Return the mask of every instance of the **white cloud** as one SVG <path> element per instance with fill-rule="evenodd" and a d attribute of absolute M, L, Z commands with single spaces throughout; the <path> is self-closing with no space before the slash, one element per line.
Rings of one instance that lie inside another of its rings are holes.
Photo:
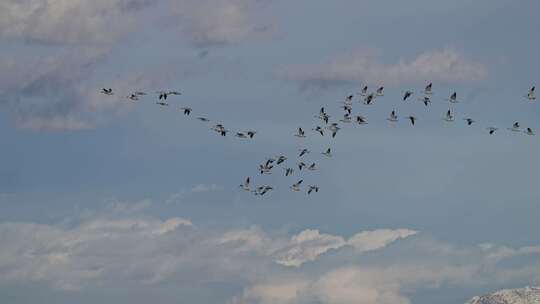
<path fill-rule="evenodd" d="M 224 187 L 219 185 L 213 184 L 198 184 L 191 189 L 191 192 L 195 193 L 212 192 L 216 192 L 223 191 L 224 189 Z"/>
<path fill-rule="evenodd" d="M 40 42 L 64 44 L 94 44 L 111 43 L 119 36 L 130 31 L 135 21 L 135 13 L 154 1 L 144 0 L 96 0 L 92 1 L 76 0 L 54 0 L 50 1 L 32 0 L 5 0 L 0 3 L 0 35 L 12 37 L 19 37 Z"/>
<path fill-rule="evenodd" d="M 393 64 L 381 63 L 377 55 L 371 51 L 358 51 L 348 56 L 339 57 L 322 64 L 304 65 L 294 65 L 283 67 L 278 70 L 278 76 L 288 80 L 298 81 L 302 88 L 315 87 L 328 87 L 347 84 L 372 84 L 395 85 L 417 83 L 424 83 L 428 81 L 435 81 L 451 83 L 478 80 L 487 77 L 487 70 L 485 66 L 467 59 L 462 53 L 452 49 L 442 49 L 444 50 L 426 51 L 410 61 L 403 61 Z"/>
<path fill-rule="evenodd" d="M 382 248 L 395 241 L 399 239 L 408 237 L 416 234 L 417 232 L 412 230 L 406 229 L 391 230 L 387 229 L 380 229 L 382 230 L 368 231 L 362 232 L 355 235 L 350 238 L 347 242 L 347 244 L 362 252 L 376 250 Z"/>
<path fill-rule="evenodd" d="M 347 245 L 354 247 L 357 253 L 365 252 L 380 249 L 401 238 L 405 238 L 413 235 L 417 233 L 416 231 L 405 229 L 392 230 L 388 229 L 361 232 L 352 236 L 347 242 L 343 237 L 326 234 L 322 234 L 317 230 L 308 229 L 303 231 L 297 235 L 293 236 L 287 247 L 283 251 L 279 253 L 277 258 L 276 263 L 286 266 L 299 267 L 306 262 L 312 261 L 316 260 L 319 256 L 333 249 L 338 249 Z"/>
<path fill-rule="evenodd" d="M 346 244 L 343 237 L 326 234 L 320 234 L 318 230 L 313 230 L 309 229 L 303 231 L 297 235 L 293 236 L 288 247 L 281 253 L 277 257 L 276 263 L 286 266 L 300 267 L 304 262 L 313 261 L 322 254 L 332 249 L 340 248 Z"/>
<path fill-rule="evenodd" d="M 256 0 L 184 0 L 184 1 L 171 1 L 172 10 L 177 16 L 181 23 L 182 31 L 196 47 L 207 47 L 227 45 L 239 42 L 250 37 L 259 36 L 267 32 L 268 27 L 260 23 L 260 19 L 257 13 L 258 9 L 262 9 L 264 1 Z"/>
<path fill-rule="evenodd" d="M 275 304 L 290 303 L 367 304 L 410 303 L 409 295 L 420 289 L 459 286 L 475 287 L 528 280 L 533 284 L 539 280 L 540 267 L 537 246 L 514 248 L 493 245 L 458 247 L 419 236 L 386 249 L 385 254 L 364 256 L 363 251 L 379 249 L 396 240 L 414 235 L 415 231 L 404 229 L 360 232 L 346 241 L 343 237 L 322 233 L 312 228 L 291 236 L 281 233 L 271 233 L 256 227 L 246 229 L 216 230 L 194 225 L 190 220 L 175 217 L 164 220 L 146 217 L 107 218 L 97 214 L 72 227 L 26 223 L 0 223 L 0 286 L 38 282 L 62 290 L 80 290 L 110 288 L 117 290 L 174 286 L 188 282 L 193 286 L 212 293 L 222 302 Z M 528 254 L 533 260 L 509 268 L 501 262 L 523 254 Z M 223 294 L 208 282 L 220 282 L 240 287 L 232 297 L 230 292 Z M 307 261 L 312 261 L 311 267 L 278 267 L 275 262 L 285 265 L 298 266 Z M 318 257 L 330 250 L 336 251 L 324 259 Z"/>

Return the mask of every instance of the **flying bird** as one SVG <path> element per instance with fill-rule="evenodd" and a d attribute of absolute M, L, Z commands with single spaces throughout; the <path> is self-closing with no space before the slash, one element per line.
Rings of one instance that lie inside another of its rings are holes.
<path fill-rule="evenodd" d="M 209 122 L 210 120 L 204 117 L 197 117 L 197 119 L 203 122 Z"/>
<path fill-rule="evenodd" d="M 234 135 L 237 137 L 242 138 L 247 138 L 247 136 L 242 132 L 238 132 Z"/>
<path fill-rule="evenodd" d="M 395 111 L 396 110 L 392 110 L 392 113 L 391 111 L 390 116 L 386 119 L 392 122 L 396 122 L 398 121 L 398 117 Z"/>
<path fill-rule="evenodd" d="M 317 170 L 316 165 L 317 164 L 313 163 L 308 167 L 308 170 L 313 171 Z"/>
<path fill-rule="evenodd" d="M 499 129 L 495 127 L 489 127 L 488 130 L 489 134 L 492 135 Z"/>
<path fill-rule="evenodd" d="M 296 135 L 295 133 L 295 136 L 300 138 L 304 138 L 306 137 L 305 134 L 304 130 L 302 128 L 298 128 L 298 131 Z"/>
<path fill-rule="evenodd" d="M 282 163 L 287 160 L 287 157 L 285 156 L 279 156 L 276 162 L 278 165 Z"/>
<path fill-rule="evenodd" d="M 424 94 L 427 95 L 432 95 L 432 84 L 431 82 L 425 87 L 424 92 Z"/>
<path fill-rule="evenodd" d="M 283 169 L 285 170 L 285 176 L 288 176 L 293 174 L 294 173 L 294 169 L 292 168 L 287 168 Z"/>
<path fill-rule="evenodd" d="M 406 90 L 404 94 L 402 100 L 405 101 L 411 96 L 412 96 L 413 92 L 409 90 Z"/>
<path fill-rule="evenodd" d="M 321 153 L 322 154 L 327 157 L 332 157 L 331 148 L 328 148 L 327 150 Z"/>
<path fill-rule="evenodd" d="M 366 96 L 367 94 L 368 88 L 367 84 L 366 86 L 362 87 L 360 94 L 362 96 Z"/>
<path fill-rule="evenodd" d="M 378 88 L 376 92 L 376 96 L 384 96 L 384 91 L 383 93 L 384 87 L 385 86 L 382 86 Z"/>
<path fill-rule="evenodd" d="M 301 149 L 300 152 L 299 157 L 301 157 L 305 155 L 306 154 L 310 153 L 311 152 L 307 149 Z"/>
<path fill-rule="evenodd" d="M 246 191 L 250 191 L 250 177 L 247 177 L 244 183 L 239 186 L 241 188 Z"/>
<path fill-rule="evenodd" d="M 131 100 L 132 101 L 138 101 L 139 99 L 138 95 L 134 94 L 131 94 L 126 97 L 126 98 Z"/>
<path fill-rule="evenodd" d="M 536 99 L 535 92 L 535 86 L 534 86 L 530 88 L 526 97 L 527 97 L 528 100 L 532 101 Z"/>
<path fill-rule="evenodd" d="M 189 117 L 190 113 L 191 115 L 192 109 L 188 107 L 182 107 L 179 109 L 183 110 L 184 115 L 188 115 Z"/>
<path fill-rule="evenodd" d="M 431 100 L 429 96 L 425 96 L 421 98 L 418 99 L 423 102 L 425 106 L 428 106 L 431 102 Z"/>
<path fill-rule="evenodd" d="M 110 95 L 114 95 L 112 88 L 102 88 L 101 93 L 107 95 L 112 96 Z"/>
<path fill-rule="evenodd" d="M 535 134 L 531 128 L 529 126 L 524 132 L 526 133 L 524 134 L 531 135 L 535 135 Z"/>
<path fill-rule="evenodd" d="M 169 104 L 163 101 L 159 101 L 155 103 L 159 105 L 162 106 L 169 106 Z"/>
<path fill-rule="evenodd" d="M 520 132 L 520 126 L 519 122 L 515 122 L 509 130 L 515 132 Z"/>
<path fill-rule="evenodd" d="M 314 191 L 317 192 L 319 191 L 319 187 L 318 186 L 310 185 L 308 188 L 307 194 L 309 195 L 310 194 Z"/>
<path fill-rule="evenodd" d="M 375 95 L 372 93 L 368 95 L 364 98 L 364 104 L 369 105 L 375 100 Z"/>
<path fill-rule="evenodd" d="M 454 92 L 448 99 L 449 102 L 452 103 L 458 103 L 457 96 L 457 92 Z"/>
<path fill-rule="evenodd" d="M 299 181 L 292 185 L 291 188 L 293 191 L 297 192 L 301 190 L 300 187 L 303 181 L 304 180 L 299 180 Z"/>
<path fill-rule="evenodd" d="M 351 121 L 351 117 L 349 113 L 346 113 L 342 119 L 340 119 L 341 122 L 346 123 L 350 123 Z"/>
<path fill-rule="evenodd" d="M 365 117 L 361 115 L 357 115 L 356 118 L 356 120 L 357 124 L 362 125 L 368 124 L 367 123 L 367 121 Z"/>
<path fill-rule="evenodd" d="M 414 126 L 417 119 L 417 118 L 413 116 L 409 116 L 408 118 L 413 126 Z"/>
<path fill-rule="evenodd" d="M 297 164 L 300 171 L 305 167 L 308 166 L 303 162 L 298 162 L 298 164 Z"/>
<path fill-rule="evenodd" d="M 337 133 L 341 128 L 339 127 L 337 123 L 332 123 L 331 125 L 326 128 L 329 129 L 332 133 L 332 138 L 336 138 L 335 137 Z"/>
<path fill-rule="evenodd" d="M 166 100 L 169 95 L 181 95 L 181 93 L 177 91 L 160 91 L 159 93 L 158 91 L 159 100 Z"/>
<path fill-rule="evenodd" d="M 312 129 L 312 130 L 317 132 L 321 134 L 321 136 L 324 136 L 324 129 L 322 127 L 318 126 L 317 127 Z"/>
<path fill-rule="evenodd" d="M 449 122 L 453 122 L 454 120 L 454 116 L 451 112 L 451 110 L 448 110 L 446 113 L 444 120 Z"/>
<path fill-rule="evenodd" d="M 464 120 L 466 121 L 467 125 L 469 125 L 469 126 L 473 124 L 475 121 L 473 119 L 469 118 L 465 118 Z"/>

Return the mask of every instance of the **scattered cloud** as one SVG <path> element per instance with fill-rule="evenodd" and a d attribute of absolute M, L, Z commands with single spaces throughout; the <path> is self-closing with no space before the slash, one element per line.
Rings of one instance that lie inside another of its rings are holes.
<path fill-rule="evenodd" d="M 376 53 L 372 51 L 358 51 L 349 55 L 336 58 L 322 64 L 304 65 L 290 65 L 278 69 L 277 74 L 281 78 L 298 82 L 302 89 L 313 87 L 324 88 L 349 84 L 360 84 L 367 83 L 374 84 L 395 85 L 434 81 L 453 83 L 458 82 L 480 80 L 487 77 L 487 69 L 483 64 L 474 62 L 468 59 L 461 53 L 452 49 L 444 49 L 440 50 L 430 51 L 422 53 L 412 60 L 389 64 L 382 63 Z"/>
<path fill-rule="evenodd" d="M 53 44 L 73 44 L 77 45 L 100 44 L 109 44 L 122 35 L 131 31 L 136 21 L 136 14 L 142 9 L 157 1 L 151 0 L 97 0 L 93 1 L 75 0 L 59 0 L 51 1 L 29 0 L 8 0 L 0 2 L 0 36 L 4 36 L 16 38 L 21 38 L 42 43 Z"/>
<path fill-rule="evenodd" d="M 255 37 L 265 35 L 269 30 L 270 26 L 266 24 L 262 24 L 258 11 L 264 8 L 267 1 L 253 0 L 185 0 L 181 1 L 172 1 L 171 4 L 173 13 L 180 21 L 182 29 L 182 33 L 189 39 L 194 46 L 201 48 L 205 48 L 228 45 L 237 43 L 250 37 Z"/>
<path fill-rule="evenodd" d="M 219 185 L 213 184 L 198 184 L 191 189 L 191 192 L 195 193 L 212 192 L 216 192 L 223 191 L 224 189 L 224 187 Z"/>
<path fill-rule="evenodd" d="M 416 231 L 405 229 L 391 230 L 387 229 L 361 232 L 352 236 L 347 242 L 343 237 L 326 234 L 320 234 L 318 230 L 312 230 L 308 229 L 293 237 L 285 250 L 278 255 L 277 263 L 286 266 L 298 267 L 307 262 L 316 260 L 321 255 L 333 249 L 338 249 L 347 245 L 352 246 L 359 253 L 380 249 L 401 238 L 405 238 L 416 234 Z"/>
<path fill-rule="evenodd" d="M 122 217 L 111 218 L 97 213 L 72 226 L 6 222 L 0 224 L 0 286 L 8 284 L 44 283 L 56 290 L 73 291 L 108 287 L 116 289 L 135 287 L 151 288 L 172 282 L 189 282 L 194 286 L 216 293 L 218 298 L 235 304 L 248 303 L 341 303 L 410 303 L 410 293 L 419 289 L 494 283 L 499 284 L 528 279 L 532 283 L 539 282 L 540 264 L 537 246 L 513 248 L 490 245 L 459 247 L 422 236 L 411 238 L 417 232 L 405 229 L 365 231 L 354 235 L 347 241 L 341 236 L 326 234 L 314 229 L 307 229 L 295 235 L 265 231 L 255 226 L 247 229 L 223 230 L 194 225 L 189 219 L 174 217 L 163 220 L 149 217 L 136 217 L 127 213 Z M 229 293 L 221 294 L 210 282 L 225 282 L 239 287 L 232 297 Z M 507 261 L 521 254 L 530 254 L 529 262 L 509 267 Z M 386 251 L 380 255 L 365 255 L 361 253 L 377 249 Z M 408 239 L 393 246 L 384 247 L 401 238 Z M 311 267 L 301 267 L 307 260 Z M 332 254 L 319 258 L 332 249 Z"/>

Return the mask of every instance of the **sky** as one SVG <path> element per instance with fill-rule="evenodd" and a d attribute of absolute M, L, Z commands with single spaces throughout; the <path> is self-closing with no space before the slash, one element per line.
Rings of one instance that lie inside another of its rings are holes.
<path fill-rule="evenodd" d="M 515 122 L 539 131 L 540 105 L 524 98 L 531 86 L 539 85 L 538 1 L 466 0 L 447 1 L 259 0 L 6 0 L 0 6 L 0 301 L 12 303 L 179 303 L 278 304 L 301 303 L 342 304 L 391 304 L 464 303 L 472 297 L 500 289 L 540 285 L 540 193 L 537 189 L 539 137 L 506 130 Z M 353 114 L 366 116 L 368 125 L 343 124 L 335 139 L 311 131 L 324 123 L 314 117 L 323 106 L 335 122 L 343 115 L 340 103 L 354 93 Z M 282 168 L 295 167 L 302 147 L 310 150 L 304 161 L 317 163 L 317 172 L 296 171 L 286 178 Z M 372 91 L 383 85 L 385 94 L 372 105 L 363 105 L 357 93 L 364 84 Z M 270 175 L 260 176 L 257 165 L 281 154 L 289 158 Z M 254 186 L 269 184 L 276 189 L 261 197 L 238 188 L 249 175 Z M 168 97 L 169 108 L 157 106 L 157 90 L 180 90 L 182 95 Z M 428 82 L 433 82 L 432 104 L 427 108 L 417 99 Z M 223 138 L 209 129 L 213 124 L 222 123 L 232 132 Z M 234 131 L 257 130 L 254 139 L 235 138 Z M 138 89 L 149 93 L 135 103 L 124 98 Z M 449 108 L 456 116 L 454 123 L 441 120 Z M 400 118 L 396 124 L 385 120 L 393 109 Z M 288 188 L 300 179 L 304 180 L 300 193 Z M 307 185 L 319 185 L 320 192 L 306 195 Z M 298 126 L 307 131 L 305 140 L 294 136 Z M 460 103 L 450 104 L 446 100 L 455 90 Z M 407 89 L 415 92 L 408 102 L 400 100 Z M 192 107 L 192 115 L 184 117 L 179 107 Z M 405 118 L 411 114 L 419 119 L 413 128 Z M 115 90 L 113 97 L 99 93 L 103 87 Z M 333 156 L 329 160 L 319 153 L 331 147 Z M 201 115 L 212 120 L 207 124 L 194 119 Z M 476 122 L 468 127 L 463 119 L 471 117 Z M 498 127 L 494 135 L 487 134 L 487 127 Z"/>

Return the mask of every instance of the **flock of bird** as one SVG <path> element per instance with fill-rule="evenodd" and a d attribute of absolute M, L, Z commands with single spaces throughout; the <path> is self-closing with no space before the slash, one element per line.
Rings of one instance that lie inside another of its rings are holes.
<path fill-rule="evenodd" d="M 323 106 L 315 117 L 325 123 L 323 127 L 318 125 L 311 130 L 322 136 L 329 134 L 333 139 L 342 128 L 339 123 L 348 124 L 354 122 L 359 125 L 368 125 L 367 118 L 361 115 L 352 116 L 353 102 L 356 98 L 365 105 L 371 105 L 384 95 L 384 87 L 380 86 L 373 92 L 368 91 L 368 86 L 363 86 L 358 93 L 347 96 L 340 106 L 344 111 L 343 117 L 336 122 L 331 122 L 331 117 Z M 286 177 L 293 175 L 297 166 L 298 170 L 316 171 L 318 168 L 316 162 L 307 162 L 303 160 L 311 151 L 303 147 L 298 153 L 296 166 L 285 166 L 289 158 L 283 155 L 267 158 L 258 168 L 258 172 L 262 175 L 270 175 L 275 167 L 281 166 Z M 250 176 L 238 187 L 245 191 L 250 192 L 258 196 L 262 196 L 275 189 L 269 185 L 252 186 Z M 158 91 L 156 104 L 163 107 L 169 107 L 168 96 L 182 95 L 180 91 Z M 426 106 L 431 105 L 433 93 L 433 84 L 429 83 L 421 92 L 421 96 L 417 100 L 422 102 Z M 536 135 L 530 127 L 523 128 L 519 122 L 515 122 L 507 129 L 512 132 L 521 132 L 527 135 Z M 234 131 L 236 137 L 244 139 L 253 139 L 257 133 L 255 130 Z M 212 126 L 211 130 L 222 136 L 226 136 L 230 132 L 223 124 L 219 123 Z M 147 93 L 138 90 L 125 97 L 130 101 L 135 102 Z M 441 119 L 452 123 L 457 118 L 450 108 Z M 294 192 L 304 191 L 302 187 L 304 180 L 300 179 L 289 187 Z M 536 100 L 535 85 L 528 90 L 524 98 L 530 101 Z M 319 192 L 319 185 L 307 185 L 304 190 L 308 195 Z M 404 102 L 412 99 L 415 93 L 410 90 L 405 90 L 402 96 L 402 101 Z M 392 110 L 387 119 L 391 123 L 397 123 L 399 119 L 396 110 Z M 453 92 L 446 100 L 451 104 L 459 103 L 457 92 Z M 300 126 L 294 135 L 301 139 L 307 138 L 306 131 Z M 179 107 L 183 114 L 189 116 L 193 112 L 191 107 Z M 320 153 L 325 157 L 329 158 L 333 157 L 331 147 Z M 101 93 L 110 96 L 114 95 L 112 88 L 102 88 Z M 413 115 L 405 117 L 413 127 L 417 121 L 417 118 Z M 487 130 L 488 135 L 492 135 L 500 129 L 491 125 Z M 472 117 L 463 118 L 466 125 L 470 126 L 476 122 Z M 208 118 L 201 116 L 195 118 L 203 122 L 211 122 Z"/>

